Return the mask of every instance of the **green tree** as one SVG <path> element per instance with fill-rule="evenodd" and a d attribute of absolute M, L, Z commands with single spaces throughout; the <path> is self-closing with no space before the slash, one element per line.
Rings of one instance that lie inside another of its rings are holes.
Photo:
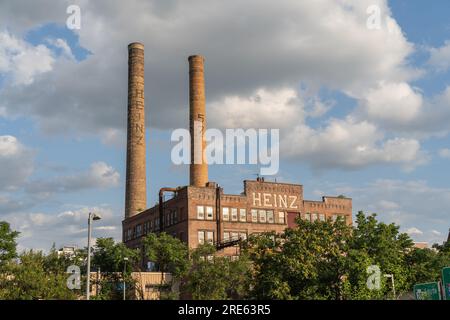
<path fill-rule="evenodd" d="M 377 221 L 376 214 L 365 216 L 363 212 L 358 212 L 356 219 L 356 223 L 350 245 L 351 249 L 368 254 L 373 264 L 379 266 L 382 276 L 386 274 L 393 274 L 394 276 L 397 294 L 401 294 L 410 290 L 411 286 L 407 265 L 407 257 L 413 247 L 413 242 L 410 237 L 406 234 L 398 232 L 400 227 L 392 223 L 388 224 Z M 381 291 L 384 296 L 391 296 L 392 288 L 384 281 Z"/>
<path fill-rule="evenodd" d="M 191 256 L 192 266 L 189 272 L 186 276 L 186 281 L 181 289 L 193 299 L 200 300 L 206 300 L 243 299 L 247 294 L 249 281 L 250 262 L 244 254 L 239 259 L 232 261 L 229 257 L 217 256 L 215 247 L 210 244 L 204 244 L 193 250 Z"/>
<path fill-rule="evenodd" d="M 143 240 L 145 253 L 149 261 L 154 262 L 161 273 L 170 272 L 174 276 L 180 278 L 186 273 L 189 267 L 189 251 L 187 245 L 182 242 L 178 239 L 171 236 L 165 233 L 155 234 L 156 233 L 151 233 Z"/>
<path fill-rule="evenodd" d="M 127 247 L 122 243 L 115 243 L 114 238 L 98 238 L 94 247 L 92 261 L 93 268 L 101 271 L 101 279 L 98 283 L 95 279 L 92 284 L 99 288 L 99 292 L 92 298 L 100 300 L 115 300 L 123 298 L 122 293 L 123 288 L 119 290 L 124 280 L 126 285 L 128 294 L 126 299 L 135 298 L 131 295 L 135 292 L 136 286 L 136 282 L 131 276 L 131 271 L 139 269 L 140 253 L 140 249 L 131 249 Z M 126 257 L 128 260 L 124 261 Z"/>
<path fill-rule="evenodd" d="M 410 279 L 407 263 L 413 244 L 408 236 L 399 232 L 399 227 L 394 224 L 387 224 L 377 221 L 375 214 L 366 217 L 361 211 L 357 216 L 355 227 L 347 226 L 344 220 L 311 222 L 298 219 L 296 228 L 285 230 L 284 234 L 268 233 L 250 237 L 246 250 L 253 263 L 251 297 L 259 299 L 382 299 L 391 295 L 392 289 L 384 274 L 394 274 L 397 294 L 410 290 Z M 379 266 L 381 273 L 379 290 L 373 290 L 366 285 L 370 274 L 367 273 L 368 267 L 374 265 Z"/>
<path fill-rule="evenodd" d="M 441 277 L 441 272 L 442 268 L 450 266 L 450 242 L 447 241 L 442 244 L 434 244 L 432 249 L 426 248 L 423 249 L 415 248 L 407 255 L 406 260 L 409 272 L 411 289 L 414 284 L 439 281 Z"/>
<path fill-rule="evenodd" d="M 10 224 L 4 221 L 0 221 L 0 270 L 9 261 L 17 257 L 17 253 L 16 249 L 17 245 L 16 240 L 19 235 L 19 232 L 10 230 Z"/>
<path fill-rule="evenodd" d="M 284 234 L 277 235 L 270 233 L 250 238 L 250 247 L 248 251 L 254 264 L 254 281 L 253 294 L 255 298 L 262 299 L 338 299 L 342 297 L 342 284 L 345 274 L 345 257 L 351 232 L 351 228 L 346 225 L 344 221 L 339 220 L 335 223 L 328 221 L 316 221 L 312 223 L 298 219 L 296 228 L 286 230 Z"/>
<path fill-rule="evenodd" d="M 98 238 L 94 247 L 94 251 L 92 259 L 92 265 L 96 268 L 100 268 L 101 272 L 122 272 L 126 266 L 126 272 L 129 273 L 133 270 L 137 270 L 139 268 L 140 258 L 140 249 L 131 249 L 126 247 L 124 243 L 115 243 L 114 238 Z M 124 258 L 128 258 L 128 261 L 125 261 Z"/>
<path fill-rule="evenodd" d="M 36 252 L 31 250 L 23 252 L 19 256 L 18 261 L 13 261 L 9 262 L 5 273 L 3 273 L 0 282 L 0 296 L 2 299 L 25 300 L 47 300 L 51 299 L 66 300 L 75 299 L 79 293 L 75 290 L 68 289 L 67 284 L 67 274 L 61 273 L 55 273 L 55 269 L 46 267 L 46 256 L 40 251 Z"/>
<path fill-rule="evenodd" d="M 165 281 L 164 277 L 164 273 L 168 272 L 172 274 L 172 285 L 174 281 L 180 281 L 184 276 L 188 270 L 190 265 L 189 256 L 189 250 L 186 244 L 175 238 L 163 232 L 158 234 L 151 233 L 146 236 L 143 241 L 145 255 L 149 261 L 155 263 L 156 267 L 161 273 L 161 291 L 166 293 L 168 286 L 164 285 Z M 170 299 L 175 298 L 171 295 L 164 297 Z"/>

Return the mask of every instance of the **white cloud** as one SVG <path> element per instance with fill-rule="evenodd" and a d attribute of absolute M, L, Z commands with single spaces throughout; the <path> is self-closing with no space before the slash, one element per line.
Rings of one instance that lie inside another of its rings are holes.
<path fill-rule="evenodd" d="M 365 119 L 377 121 L 395 128 L 396 126 L 408 123 L 416 118 L 419 113 L 423 103 L 423 100 L 421 94 L 415 91 L 405 82 L 399 83 L 382 83 L 377 88 L 369 90 L 369 92 L 365 98 L 361 100 L 361 105 L 365 112 Z"/>
<path fill-rule="evenodd" d="M 121 216 L 116 215 L 110 207 L 91 207 L 84 206 L 76 209 L 53 214 L 51 213 L 35 213 L 17 212 L 1 217 L 11 223 L 11 227 L 15 230 L 21 232 L 18 241 L 21 248 L 42 248 L 48 251 L 54 242 L 57 247 L 72 244 L 78 245 L 80 247 L 86 246 L 87 236 L 87 221 L 89 212 L 94 212 L 100 215 L 102 219 L 94 223 L 93 228 L 93 237 L 112 237 L 119 241 L 121 237 L 121 231 L 120 224 Z"/>
<path fill-rule="evenodd" d="M 55 60 L 50 50 L 46 46 L 42 45 L 34 46 L 22 40 L 15 37 L 7 32 L 0 32 L 0 72 L 11 76 L 13 84 L 18 85 L 28 85 L 32 83 L 38 75 L 51 71 Z"/>
<path fill-rule="evenodd" d="M 441 148 L 443 149 L 440 149 L 438 153 L 440 157 L 447 159 L 450 159 L 450 149 L 446 148 Z"/>
<path fill-rule="evenodd" d="M 236 0 L 224 1 L 153 1 L 134 0 L 130 3 L 103 0 L 83 2 L 83 24 L 79 32 L 81 45 L 94 53 L 82 62 L 56 60 L 53 71 L 45 74 L 40 83 L 34 83 L 25 89 L 9 89 L 2 94 L 1 98 L 9 113 L 22 114 L 35 118 L 41 127 L 49 132 L 67 132 L 71 129 L 81 132 L 101 132 L 106 129 L 124 129 L 126 112 L 126 45 L 136 39 L 146 44 L 146 93 L 152 112 L 147 119 L 151 125 L 161 128 L 174 128 L 187 124 L 187 57 L 195 52 L 206 56 L 207 104 L 219 104 L 225 100 L 245 101 L 261 88 L 271 92 L 284 88 L 296 88 L 300 82 L 316 88 L 323 86 L 346 93 L 353 97 L 361 97 L 367 88 L 375 87 L 381 82 L 403 82 L 413 78 L 415 70 L 407 65 L 406 59 L 414 50 L 393 18 L 385 0 L 332 1 L 324 0 L 310 2 L 291 0 L 271 1 L 249 0 L 244 2 Z M 40 6 L 34 12 L 28 3 L 21 12 L 19 5 L 0 4 L 0 12 L 14 12 L 17 21 L 4 17 L 5 21 L 19 30 L 23 28 L 17 20 L 28 26 L 31 20 L 37 25 L 54 20 L 54 5 L 45 1 L 40 5 L 50 11 L 47 16 Z M 366 28 L 367 7 L 373 4 L 379 5 L 382 11 L 382 29 L 375 32 Z M 180 117 L 170 117 L 172 113 Z"/>
<path fill-rule="evenodd" d="M 412 236 L 413 235 L 422 235 L 423 233 L 422 231 L 417 228 L 413 227 L 411 228 L 410 228 L 405 231 L 408 235 Z"/>
<path fill-rule="evenodd" d="M 431 231 L 433 235 L 440 236 L 442 235 L 442 233 L 436 230 L 433 230 Z"/>
<path fill-rule="evenodd" d="M 248 97 L 230 96 L 225 97 L 222 101 L 212 103 L 208 111 L 209 118 L 213 126 L 224 128 L 287 128 L 297 124 L 303 122 L 303 103 L 298 96 L 296 90 L 287 88 L 276 90 L 258 89 L 255 93 Z"/>
<path fill-rule="evenodd" d="M 326 127 L 315 129 L 302 125 L 293 128 L 282 142 L 281 151 L 281 156 L 294 158 L 300 161 L 307 161 L 314 169 L 334 168 L 354 169 L 370 165 L 381 164 L 394 164 L 401 165 L 407 170 L 411 170 L 416 166 L 425 163 L 427 159 L 426 154 L 421 150 L 419 141 L 413 139 L 399 138 L 384 140 L 383 134 L 377 130 L 376 126 L 366 121 L 356 123 L 351 117 L 344 120 L 332 119 Z"/>
<path fill-rule="evenodd" d="M 423 234 L 415 233 L 411 234 L 415 241 L 425 241 L 431 243 L 441 243 L 445 240 L 448 233 L 448 208 L 450 205 L 450 188 L 445 188 L 433 187 L 428 182 L 420 180 L 408 180 L 378 179 L 358 186 L 354 182 L 351 186 L 347 184 L 330 185 L 326 186 L 319 182 L 316 186 L 323 190 L 325 194 L 345 194 L 353 199 L 353 211 L 357 212 L 361 210 L 367 214 L 376 213 L 381 221 L 389 223 L 395 223 L 401 226 L 402 230 L 406 230 L 416 228 L 423 232 Z M 437 231 L 439 234 L 431 230 Z"/>
<path fill-rule="evenodd" d="M 439 71 L 445 71 L 449 69 L 450 67 L 450 41 L 446 41 L 444 45 L 442 47 L 438 48 L 431 48 L 429 49 L 430 57 L 428 63 L 430 65 L 435 68 Z"/>
<path fill-rule="evenodd" d="M 58 48 L 62 51 L 62 55 L 67 58 L 75 60 L 75 58 L 72 52 L 72 50 L 68 44 L 64 39 L 58 38 L 56 39 L 47 39 L 46 42 L 51 45 L 52 45 L 57 48 Z"/>
<path fill-rule="evenodd" d="M 32 173 L 33 171 L 33 165 L 34 155 L 32 151 L 21 143 L 16 137 L 7 135 L 5 136 L 0 136 L 0 190 L 13 190 L 23 185 Z"/>
<path fill-rule="evenodd" d="M 120 175 L 114 168 L 103 162 L 92 163 L 88 171 L 66 176 L 59 176 L 55 178 L 47 180 L 34 180 L 27 184 L 26 190 L 30 193 L 46 195 L 50 195 L 56 192 L 72 192 L 97 188 L 109 188 L 118 186 L 120 179 Z"/>
<path fill-rule="evenodd" d="M 123 130 L 111 128 L 103 130 L 100 134 L 102 143 L 111 146 L 117 147 L 122 149 L 126 147 L 126 132 Z"/>
<path fill-rule="evenodd" d="M 383 209 L 388 210 L 393 210 L 401 208 L 399 207 L 401 206 L 397 203 L 393 201 L 381 200 L 380 202 L 379 200 L 378 206 Z"/>

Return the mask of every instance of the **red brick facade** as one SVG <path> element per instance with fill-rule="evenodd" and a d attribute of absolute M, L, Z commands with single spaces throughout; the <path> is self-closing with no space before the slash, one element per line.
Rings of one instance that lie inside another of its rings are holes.
<path fill-rule="evenodd" d="M 176 189 L 172 198 L 163 202 L 163 230 L 187 243 L 190 248 L 196 248 L 199 243 L 209 241 L 215 244 L 227 242 L 232 239 L 245 238 L 251 234 L 272 231 L 279 233 L 283 232 L 287 227 L 294 227 L 296 216 L 313 221 L 317 219 L 335 219 L 342 215 L 348 224 L 352 224 L 352 200 L 348 198 L 330 197 L 323 197 L 322 201 L 303 200 L 303 186 L 285 183 L 267 182 L 259 179 L 255 181 L 244 180 L 244 192 L 239 195 L 224 194 L 221 188 L 216 187 L 215 183 L 210 183 L 205 187 L 186 186 Z M 123 221 L 123 241 L 129 247 L 141 247 L 141 238 L 150 232 L 159 232 L 160 216 L 159 204 Z M 224 255 L 238 255 L 238 247 L 229 247 L 222 250 Z"/>

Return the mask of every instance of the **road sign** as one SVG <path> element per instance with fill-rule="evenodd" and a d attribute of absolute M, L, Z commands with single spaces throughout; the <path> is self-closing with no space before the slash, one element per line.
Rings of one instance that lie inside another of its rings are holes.
<path fill-rule="evenodd" d="M 450 300 L 450 267 L 446 267 L 442 269 L 442 283 L 444 294 L 444 299 L 446 300 Z"/>
<path fill-rule="evenodd" d="M 441 296 L 439 283 L 437 282 L 434 282 L 430 283 L 416 284 L 414 287 L 414 295 L 416 300 L 441 300 Z"/>

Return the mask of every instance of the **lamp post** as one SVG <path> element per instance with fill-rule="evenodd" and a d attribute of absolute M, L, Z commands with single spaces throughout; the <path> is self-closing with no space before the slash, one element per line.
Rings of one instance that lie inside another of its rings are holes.
<path fill-rule="evenodd" d="M 391 280 L 392 285 L 392 289 L 394 297 L 394 300 L 396 300 L 396 294 L 395 287 L 394 274 L 387 274 L 383 275 L 387 278 L 390 278 Z"/>
<path fill-rule="evenodd" d="M 100 220 L 102 218 L 98 215 L 90 212 L 89 214 L 88 221 L 88 242 L 87 263 L 87 270 L 86 291 L 86 300 L 90 300 L 90 267 L 91 247 L 91 225 L 92 221 Z"/>
<path fill-rule="evenodd" d="M 123 299 L 125 302 L 126 298 L 126 283 L 125 279 L 126 267 L 126 263 L 128 260 L 128 258 L 126 257 L 122 260 L 124 260 L 124 264 L 123 279 Z"/>

